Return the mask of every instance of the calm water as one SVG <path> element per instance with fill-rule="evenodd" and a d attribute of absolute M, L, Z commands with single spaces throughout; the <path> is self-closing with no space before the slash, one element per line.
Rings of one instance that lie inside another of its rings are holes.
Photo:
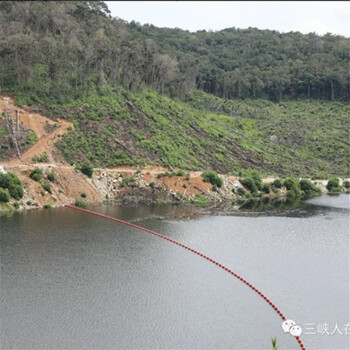
<path fill-rule="evenodd" d="M 280 318 L 269 305 L 243 284 L 224 271 L 188 251 L 146 233 L 92 216 L 63 208 L 54 210 L 32 211 L 0 219 L 1 259 L 1 349 L 8 349 L 271 349 L 269 338 L 276 335 L 280 349 L 298 349 L 297 343 L 291 335 L 282 331 Z M 349 195 L 334 197 L 326 196 L 312 200 L 294 211 L 268 211 L 250 218 L 245 211 L 242 215 L 213 215 L 195 216 L 192 209 L 180 207 L 145 207 L 133 208 L 93 207 L 94 210 L 127 220 L 169 236 L 211 256 L 243 276 L 263 291 L 281 310 L 287 317 L 295 321 L 308 333 L 317 333 L 317 325 L 327 323 L 333 333 L 336 321 L 342 334 L 325 335 L 302 334 L 307 349 L 348 349 L 350 337 L 345 335 L 343 329 L 349 318 Z"/>

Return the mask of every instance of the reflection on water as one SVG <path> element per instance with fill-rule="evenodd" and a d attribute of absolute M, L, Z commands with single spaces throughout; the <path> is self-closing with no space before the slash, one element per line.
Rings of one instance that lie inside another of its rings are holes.
<path fill-rule="evenodd" d="M 300 208 L 301 204 L 300 198 L 290 199 L 283 199 L 285 200 L 273 198 L 272 199 L 266 198 L 262 198 L 264 199 L 256 200 L 252 199 L 241 203 L 239 210 L 262 211 L 269 211 L 273 210 L 274 211 L 289 210 L 297 208 Z"/>
<path fill-rule="evenodd" d="M 298 349 L 297 343 L 291 335 L 282 333 L 281 320 L 270 306 L 239 281 L 214 265 L 187 251 L 146 233 L 113 222 L 65 208 L 31 211 L 0 219 L 1 296 L 0 302 L 1 334 L 1 348 L 8 349 L 271 349 L 270 338 L 276 336 L 280 349 Z M 281 310 L 287 317 L 293 319 L 304 329 L 311 323 L 316 325 L 326 322 L 333 327 L 336 321 L 341 328 L 349 319 L 349 196 L 341 195 L 337 197 L 324 196 L 299 204 L 271 202 L 251 203 L 233 215 L 222 215 L 217 209 L 180 206 L 149 206 L 133 208 L 123 208 L 111 206 L 93 206 L 93 210 L 137 224 L 173 238 L 216 259 L 240 274 L 264 292 Z M 302 334 L 307 349 L 349 349 L 349 337 L 337 334 L 327 336 Z"/>
<path fill-rule="evenodd" d="M 270 215 L 303 217 L 307 217 L 317 215 L 324 213 L 326 214 L 330 206 L 336 210 L 348 210 L 350 207 L 350 195 L 346 194 L 341 194 L 336 197 L 332 196 L 335 199 L 330 201 L 330 197 L 326 196 L 316 197 L 306 201 L 301 200 L 300 198 L 290 199 L 274 199 L 264 198 L 260 200 L 250 200 L 239 203 L 239 210 L 249 215 Z"/>

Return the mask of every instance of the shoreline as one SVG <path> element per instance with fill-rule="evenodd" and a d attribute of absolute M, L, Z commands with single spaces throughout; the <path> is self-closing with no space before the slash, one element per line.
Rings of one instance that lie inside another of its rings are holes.
<path fill-rule="evenodd" d="M 228 206 L 234 208 L 239 203 L 246 203 L 252 200 L 286 200 L 288 191 L 285 186 L 274 188 L 271 184 L 279 178 L 273 177 L 259 178 L 261 186 L 254 194 L 248 185 L 243 185 L 244 181 L 243 177 L 215 173 L 221 180 L 222 184 L 218 187 L 205 180 L 201 171 L 184 171 L 180 169 L 174 169 L 170 172 L 167 168 L 156 166 L 148 166 L 141 169 L 133 166 L 125 166 L 104 169 L 94 168 L 90 177 L 85 175 L 73 166 L 62 164 L 14 164 L 0 164 L 0 173 L 5 174 L 9 172 L 13 173 L 19 178 L 23 185 L 23 197 L 19 200 L 11 199 L 9 203 L 0 203 L 0 216 L 17 211 L 54 207 L 59 207 L 69 204 L 79 203 L 85 206 L 109 203 L 120 207 L 161 204 L 191 205 L 195 207 Z M 328 193 L 326 186 L 328 180 L 314 180 L 313 183 L 320 188 L 320 194 Z M 29 176 L 34 168 L 41 169 L 43 176 L 41 181 L 35 181 Z M 51 193 L 43 189 L 43 182 L 49 182 Z M 56 179 L 52 182 L 48 181 L 46 176 L 52 172 Z M 265 185 L 269 188 L 267 193 L 262 190 Z"/>

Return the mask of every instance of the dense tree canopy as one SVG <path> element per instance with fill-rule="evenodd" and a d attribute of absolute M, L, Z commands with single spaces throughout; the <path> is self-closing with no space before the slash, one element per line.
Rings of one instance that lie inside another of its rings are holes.
<path fill-rule="evenodd" d="M 52 98 L 59 101 L 74 97 L 76 98 L 107 90 L 112 86 L 122 85 L 131 90 L 136 89 L 143 85 L 147 85 L 164 92 L 171 83 L 177 68 L 177 63 L 167 55 L 158 53 L 153 43 L 148 40 L 142 40 L 129 31 L 122 20 L 111 18 L 104 2 L 0 2 L 0 91 L 20 91 L 42 101 L 46 98 Z"/>
<path fill-rule="evenodd" d="M 215 32 L 199 31 L 193 33 L 179 29 L 159 28 L 152 25 L 141 25 L 132 21 L 128 26 L 131 31 L 139 33 L 143 37 L 153 40 L 159 47 L 162 53 L 166 53 L 177 60 L 183 77 L 195 79 L 195 87 L 224 98 L 268 98 L 274 100 L 304 96 L 329 99 L 349 99 L 349 38 L 328 34 L 320 37 L 314 33 L 304 35 L 298 32 L 292 32 L 284 34 L 274 31 L 251 28 L 242 30 L 231 28 Z"/>
<path fill-rule="evenodd" d="M 134 22 L 129 23 L 117 18 L 112 18 L 106 5 L 102 2 L 0 2 L 0 91 L 22 92 L 35 100 L 53 99 L 59 101 L 87 96 L 93 93 L 102 93 L 121 85 L 130 90 L 136 90 L 145 85 L 163 93 L 181 97 L 194 87 L 224 98 L 267 98 L 275 100 L 305 96 L 326 99 L 349 99 L 349 39 L 340 36 L 292 33 L 283 34 L 273 31 L 253 29 L 240 30 L 232 28 L 216 32 L 199 31 L 194 33 L 177 29 L 158 28 L 152 25 L 141 25 Z"/>

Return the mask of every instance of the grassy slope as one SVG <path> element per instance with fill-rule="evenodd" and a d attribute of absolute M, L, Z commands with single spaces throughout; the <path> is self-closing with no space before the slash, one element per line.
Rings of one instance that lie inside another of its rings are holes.
<path fill-rule="evenodd" d="M 237 101 L 225 100 L 194 90 L 187 98 L 187 102 L 176 101 L 150 90 L 144 90 L 138 93 L 131 93 L 121 89 L 104 97 L 94 96 L 61 105 L 51 105 L 46 102 L 46 108 L 43 112 L 52 117 L 66 118 L 74 121 L 78 129 L 62 137 L 57 145 L 62 151 L 65 158 L 73 164 L 88 160 L 99 167 L 127 164 L 159 164 L 187 169 L 197 169 L 212 168 L 221 172 L 232 172 L 237 173 L 243 169 L 255 168 L 266 174 L 295 175 L 312 175 L 321 172 L 343 176 L 348 175 L 349 155 L 348 123 L 349 107 L 346 103 L 303 100 L 305 101 L 285 101 L 278 104 L 264 100 L 243 100 Z"/>

